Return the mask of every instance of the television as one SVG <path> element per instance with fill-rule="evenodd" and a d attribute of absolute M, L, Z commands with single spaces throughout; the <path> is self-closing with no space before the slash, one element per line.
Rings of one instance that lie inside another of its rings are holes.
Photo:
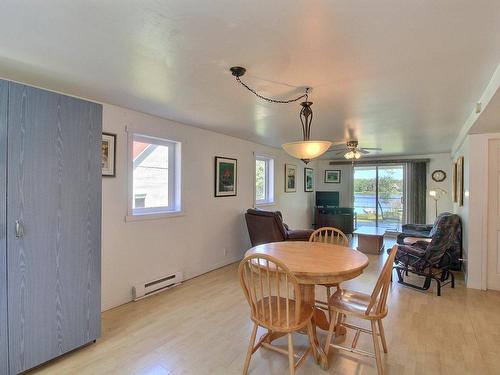
<path fill-rule="evenodd" d="M 334 207 L 338 207 L 339 205 L 339 192 L 323 191 L 317 191 L 316 194 L 316 207 L 325 208 Z"/>

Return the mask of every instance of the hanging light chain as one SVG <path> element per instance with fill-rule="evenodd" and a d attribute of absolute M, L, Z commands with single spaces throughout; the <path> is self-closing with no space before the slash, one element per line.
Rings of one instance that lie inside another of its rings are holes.
<path fill-rule="evenodd" d="M 306 93 L 298 97 L 292 99 L 286 100 L 281 100 L 265 97 L 257 93 L 257 92 L 242 81 L 241 80 L 239 76 L 235 76 L 236 79 L 240 84 L 259 98 L 269 102 L 281 104 L 285 104 L 295 102 L 305 98 L 306 102 L 308 99 L 308 94 L 309 88 L 306 88 Z"/>

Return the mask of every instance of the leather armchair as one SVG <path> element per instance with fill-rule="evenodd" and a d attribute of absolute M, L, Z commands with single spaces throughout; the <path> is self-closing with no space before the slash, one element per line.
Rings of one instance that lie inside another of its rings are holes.
<path fill-rule="evenodd" d="M 313 231 L 312 229 L 307 229 L 291 230 L 283 221 L 282 215 L 280 211 L 268 211 L 257 209 L 248 209 L 245 215 L 245 217 L 252 246 L 256 246 L 261 244 L 273 242 L 288 241 L 308 241 Z"/>
<path fill-rule="evenodd" d="M 423 290 L 429 289 L 432 280 L 436 281 L 438 297 L 441 293 L 441 287 L 449 283 L 454 287 L 455 282 L 453 273 L 451 272 L 454 262 L 460 263 L 459 259 L 461 248 L 461 225 L 460 216 L 453 214 L 440 215 L 432 231 L 431 241 L 415 238 L 416 240 L 412 245 L 399 245 L 396 256 L 394 268 L 397 272 L 398 282 L 404 285 Z M 415 279 L 407 279 L 408 273 L 412 273 L 421 276 L 425 277 L 423 286 L 417 285 Z"/>
<path fill-rule="evenodd" d="M 410 237 L 414 240 L 420 239 L 429 241 L 433 238 L 443 225 L 449 225 L 450 220 L 456 225 L 458 225 L 457 230 L 457 234 L 453 238 L 448 250 L 451 256 L 451 261 L 450 270 L 461 270 L 461 263 L 459 259 L 462 257 L 462 242 L 460 218 L 453 214 L 446 212 L 442 212 L 436 219 L 433 225 L 425 224 L 406 224 L 402 226 L 402 233 L 398 234 L 397 243 L 401 245 L 408 245 L 408 241 L 405 241 L 406 238 Z"/>

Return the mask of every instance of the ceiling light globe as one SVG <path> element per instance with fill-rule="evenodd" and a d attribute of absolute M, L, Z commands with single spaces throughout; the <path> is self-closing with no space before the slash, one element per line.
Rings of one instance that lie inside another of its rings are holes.
<path fill-rule="evenodd" d="M 289 155 L 298 159 L 310 160 L 318 157 L 325 153 L 328 150 L 332 143 L 328 141 L 300 141 L 296 142 L 292 142 L 283 144 L 282 147 Z"/>

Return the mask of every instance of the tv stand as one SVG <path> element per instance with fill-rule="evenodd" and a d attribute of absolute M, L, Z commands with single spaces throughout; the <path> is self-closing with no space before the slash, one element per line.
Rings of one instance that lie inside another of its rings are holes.
<path fill-rule="evenodd" d="M 328 227 L 334 227 L 340 230 L 345 234 L 352 234 L 354 229 L 353 226 L 354 211 L 353 208 L 347 207 L 315 207 L 315 228 Z"/>

